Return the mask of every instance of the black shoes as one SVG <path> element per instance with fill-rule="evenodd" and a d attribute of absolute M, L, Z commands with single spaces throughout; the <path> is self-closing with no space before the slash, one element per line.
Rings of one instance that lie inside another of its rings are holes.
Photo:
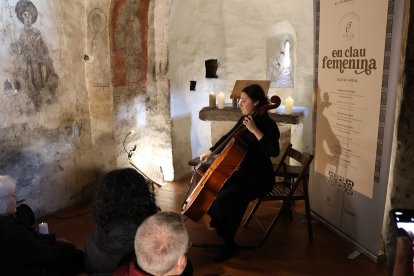
<path fill-rule="evenodd" d="M 214 259 L 215 262 L 221 262 L 229 259 L 235 256 L 237 252 L 237 245 L 233 242 L 226 242 L 222 248 L 221 248 L 219 253 L 218 254 Z"/>

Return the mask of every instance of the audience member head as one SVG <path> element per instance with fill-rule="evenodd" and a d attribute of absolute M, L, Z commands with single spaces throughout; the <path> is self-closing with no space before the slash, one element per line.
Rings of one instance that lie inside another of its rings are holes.
<path fill-rule="evenodd" d="M 180 215 L 173 212 L 160 212 L 146 219 L 138 228 L 135 238 L 135 252 L 138 264 L 145 272 L 155 275 L 180 275 L 185 269 L 187 262 L 186 254 L 188 249 L 189 241 L 189 237 L 185 226 Z"/>
<path fill-rule="evenodd" d="M 5 175 L 0 175 L 0 216 L 8 216 L 16 213 L 16 203 L 15 194 L 16 186 L 16 182 L 12 177 Z"/>
<path fill-rule="evenodd" d="M 98 184 L 95 196 L 95 216 L 98 225 L 102 226 L 114 219 L 123 218 L 129 218 L 134 220 L 139 224 L 146 218 L 160 211 L 156 204 L 153 184 L 145 179 L 143 176 L 134 169 L 130 168 L 119 169 L 113 170 L 106 174 Z"/>

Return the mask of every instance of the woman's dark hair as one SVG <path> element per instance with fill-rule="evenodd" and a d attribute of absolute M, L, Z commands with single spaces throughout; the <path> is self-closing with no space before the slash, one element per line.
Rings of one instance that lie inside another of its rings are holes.
<path fill-rule="evenodd" d="M 259 108 L 266 104 L 268 104 L 268 100 L 263 89 L 262 88 L 259 84 L 251 84 L 243 89 L 242 92 L 245 92 L 249 98 L 251 98 L 253 101 L 254 102 L 258 101 L 258 106 L 257 104 L 256 108 Z"/>
<path fill-rule="evenodd" d="M 152 182 L 147 181 L 143 176 L 134 169 L 131 168 L 115 169 L 106 174 L 98 184 L 95 196 L 94 209 L 96 221 L 98 225 L 102 226 L 114 219 L 123 218 L 129 218 L 134 220 L 139 224 L 148 217 L 158 212 L 159 208 L 156 204 L 154 189 Z"/>

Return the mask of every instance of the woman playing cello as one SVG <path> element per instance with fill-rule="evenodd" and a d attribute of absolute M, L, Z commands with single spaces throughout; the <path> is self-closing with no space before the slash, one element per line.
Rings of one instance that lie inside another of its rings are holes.
<path fill-rule="evenodd" d="M 206 160 L 214 150 L 222 144 L 240 124 L 244 124 L 246 128 L 243 132 L 239 133 L 239 138 L 243 141 L 248 144 L 248 150 L 245 156 L 239 167 L 226 182 L 216 197 L 208 212 L 211 217 L 210 226 L 216 229 L 217 235 L 224 239 L 225 243 L 220 252 L 215 259 L 216 262 L 224 261 L 234 256 L 237 250 L 237 246 L 234 240 L 239 225 L 250 201 L 268 192 L 272 189 L 274 182 L 274 176 L 272 164 L 270 158 L 278 156 L 280 151 L 279 144 L 280 133 L 276 124 L 269 116 L 266 111 L 261 115 L 252 116 L 253 113 L 264 105 L 268 104 L 268 100 L 261 86 L 257 84 L 252 84 L 243 89 L 241 93 L 240 108 L 243 115 L 231 131 L 225 135 L 208 151 L 201 154 L 199 159 L 202 161 Z"/>

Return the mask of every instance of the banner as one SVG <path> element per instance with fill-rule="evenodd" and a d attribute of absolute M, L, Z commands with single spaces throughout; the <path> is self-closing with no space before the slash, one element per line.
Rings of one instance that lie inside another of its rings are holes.
<path fill-rule="evenodd" d="M 388 0 L 364 0 L 356 1 L 336 0 L 336 1 L 320 1 L 320 22 L 318 76 L 317 126 L 316 139 L 316 154 L 315 171 L 323 175 L 328 176 L 329 184 L 334 186 L 341 185 L 351 194 L 357 192 L 371 198 L 373 194 L 374 176 L 378 131 L 381 95 Z M 375 12 L 371 11 L 375 5 Z"/>
<path fill-rule="evenodd" d="M 388 170 L 394 110 L 394 105 L 387 113 L 387 101 L 395 99 L 395 89 L 389 91 L 389 80 L 394 1 L 382 0 L 321 0 L 316 2 L 317 34 L 317 99 L 314 173 L 310 190 L 312 211 L 348 237 L 376 256 L 379 249 L 388 174 Z M 388 125 L 389 132 L 384 138 L 386 117 L 392 118 Z"/>

